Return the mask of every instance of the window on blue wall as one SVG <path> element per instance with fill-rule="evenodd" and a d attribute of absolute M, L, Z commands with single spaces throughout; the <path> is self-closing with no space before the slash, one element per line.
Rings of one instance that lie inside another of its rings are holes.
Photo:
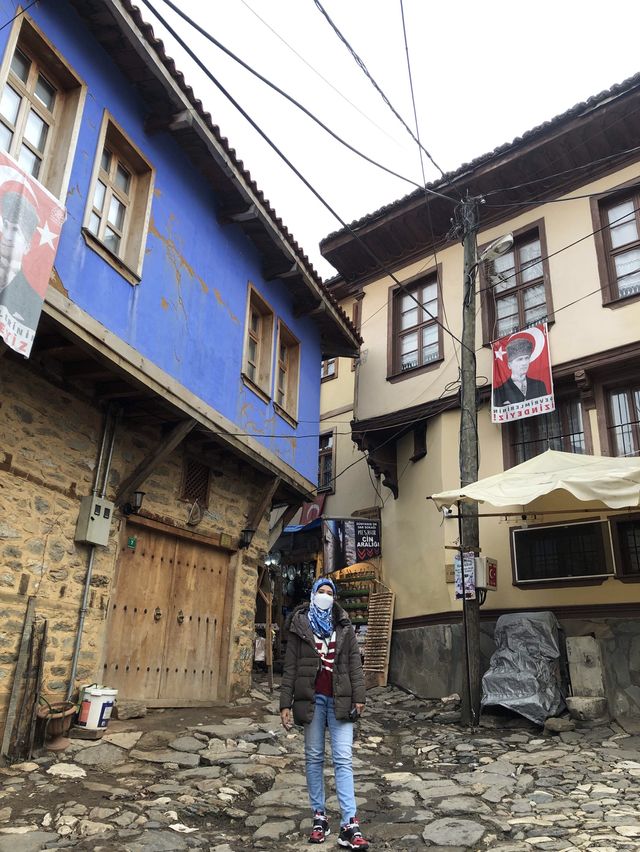
<path fill-rule="evenodd" d="M 56 196 L 60 197 L 66 192 L 75 143 L 76 131 L 86 90 L 79 79 L 30 20 L 18 18 L 14 26 L 6 48 L 10 58 L 4 78 L 0 82 L 0 148 L 17 160 L 22 169 L 49 189 Z"/>
<path fill-rule="evenodd" d="M 249 283 L 242 376 L 244 381 L 262 398 L 267 402 L 271 397 L 272 360 L 273 350 L 274 313 L 267 303 Z"/>
<path fill-rule="evenodd" d="M 297 421 L 299 377 L 300 349 L 299 342 L 280 319 L 278 325 L 276 381 L 274 401 L 279 414 L 284 415 L 287 420 Z"/>
<path fill-rule="evenodd" d="M 95 250 L 131 283 L 136 283 L 140 280 L 149 220 L 154 177 L 153 170 L 141 153 L 105 111 L 99 137 L 90 190 L 85 215 L 83 233 L 89 246 Z"/>

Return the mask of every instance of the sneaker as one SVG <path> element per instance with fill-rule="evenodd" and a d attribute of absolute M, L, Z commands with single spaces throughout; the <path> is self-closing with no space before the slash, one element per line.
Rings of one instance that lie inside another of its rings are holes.
<path fill-rule="evenodd" d="M 324 843 L 327 836 L 331 833 L 326 815 L 321 812 L 315 812 L 312 830 L 308 841 L 309 843 L 318 844 Z"/>
<path fill-rule="evenodd" d="M 357 817 L 352 817 L 348 825 L 342 826 L 338 840 L 339 845 L 348 849 L 355 850 L 362 850 L 365 852 L 369 849 L 369 842 L 363 836 L 361 832 Z"/>

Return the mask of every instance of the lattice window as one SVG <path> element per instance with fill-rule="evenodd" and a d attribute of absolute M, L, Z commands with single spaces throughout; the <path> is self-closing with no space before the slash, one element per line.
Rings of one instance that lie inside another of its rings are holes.
<path fill-rule="evenodd" d="M 181 498 L 190 501 L 197 501 L 200 506 L 206 506 L 208 502 L 210 478 L 210 468 L 194 459 L 187 459 L 185 463 Z"/>

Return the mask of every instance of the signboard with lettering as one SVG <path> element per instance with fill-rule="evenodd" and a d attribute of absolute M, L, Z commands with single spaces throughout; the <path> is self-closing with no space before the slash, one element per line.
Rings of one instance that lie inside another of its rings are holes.
<path fill-rule="evenodd" d="M 375 520 L 356 518 L 335 518 L 322 520 L 322 526 L 325 573 L 329 573 L 357 563 L 366 561 L 381 555 L 380 522 Z"/>

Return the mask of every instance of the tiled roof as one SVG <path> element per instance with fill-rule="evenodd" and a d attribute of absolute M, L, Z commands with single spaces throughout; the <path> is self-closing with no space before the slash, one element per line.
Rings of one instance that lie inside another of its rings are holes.
<path fill-rule="evenodd" d="M 513 153 L 519 147 L 529 143 L 573 119 L 604 105 L 608 102 L 640 86 L 640 72 L 576 105 L 566 111 L 524 133 L 510 142 L 505 143 L 446 174 L 437 180 L 426 185 L 428 189 L 442 192 L 451 184 L 482 166 L 506 154 Z M 349 228 L 354 230 L 370 224 L 408 203 L 410 203 L 424 195 L 424 189 L 422 187 L 350 223 Z M 338 229 L 321 240 L 321 246 L 335 237 L 346 233 L 346 229 Z"/>
<path fill-rule="evenodd" d="M 362 343 L 362 339 L 351 320 L 326 287 L 304 251 L 290 232 L 257 185 L 242 161 L 237 157 L 235 149 L 231 147 L 227 138 L 223 136 L 218 125 L 214 123 L 210 113 L 206 111 L 200 99 L 196 97 L 192 87 L 187 83 L 183 74 L 176 66 L 174 60 L 167 55 L 163 41 L 155 36 L 152 26 L 143 19 L 140 9 L 129 0 L 122 0 L 123 5 L 133 19 L 144 38 L 194 108 L 198 116 L 203 120 L 233 164 L 241 174 L 243 179 L 264 207 L 270 218 L 300 260 L 310 278 L 318 285 L 327 301 L 332 305 L 353 335 Z"/>

